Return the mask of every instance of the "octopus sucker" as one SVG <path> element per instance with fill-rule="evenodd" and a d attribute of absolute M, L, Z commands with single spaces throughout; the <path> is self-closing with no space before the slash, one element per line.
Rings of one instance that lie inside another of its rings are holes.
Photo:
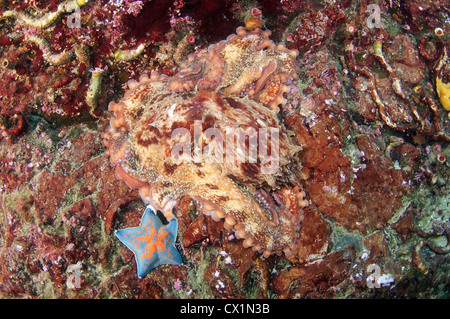
<path fill-rule="evenodd" d="M 211 216 L 213 220 L 218 221 L 219 221 L 225 217 L 226 215 L 226 213 L 222 210 L 216 210 Z"/>
<path fill-rule="evenodd" d="M 246 238 L 243 242 L 243 247 L 246 248 L 252 247 L 254 242 L 253 243 L 253 239 L 250 237 Z"/>
<path fill-rule="evenodd" d="M 226 41 L 222 41 L 220 42 L 226 43 L 227 41 L 229 42 L 233 41 L 239 36 L 235 34 L 231 34 L 233 35 L 228 36 L 226 40 Z"/>
<path fill-rule="evenodd" d="M 268 48 L 272 48 L 273 46 L 273 41 L 269 39 L 265 39 L 263 40 L 258 44 L 258 48 L 261 50 Z"/>
<path fill-rule="evenodd" d="M 236 223 L 236 222 L 233 217 L 232 217 L 228 215 L 225 217 L 224 226 L 227 229 L 232 229 L 232 228 Z"/>
<path fill-rule="evenodd" d="M 144 83 L 148 82 L 149 80 L 150 82 L 150 78 L 147 74 L 143 73 L 145 74 L 140 75 L 139 80 L 139 82 Z"/>
<path fill-rule="evenodd" d="M 152 200 L 151 193 L 151 189 L 149 185 L 141 188 L 139 188 L 139 194 L 141 198 L 145 204 L 149 205 Z M 154 208 L 153 211 L 156 211 Z"/>
<path fill-rule="evenodd" d="M 262 250 L 262 246 L 258 244 L 253 244 L 251 248 L 252 248 L 253 251 L 261 252 Z"/>
<path fill-rule="evenodd" d="M 139 84 L 136 80 L 129 80 L 127 83 L 128 88 L 132 90 L 136 88 Z"/>
<path fill-rule="evenodd" d="M 266 258 L 272 254 L 289 254 L 295 247 L 303 217 L 302 208 L 308 205 L 296 174 L 300 167 L 298 153 L 301 149 L 282 122 L 279 106 L 286 103 L 292 82 L 297 80 L 296 58 L 299 52 L 287 49 L 284 45 L 276 45 L 269 39 L 270 31 L 257 28 L 249 31 L 242 27 L 226 39 L 188 56 L 186 60 L 180 63 L 180 70 L 172 76 L 161 75 L 153 71 L 127 83 L 128 88 L 121 100 L 108 105 L 112 115 L 109 128 L 102 136 L 106 151 L 116 172 L 116 176 L 130 187 L 138 190 L 142 200 L 154 210 L 160 210 L 168 220 L 176 218 L 174 213 L 181 198 L 187 195 L 196 202 L 199 210 L 216 221 L 222 220 L 225 228 L 234 231 L 236 238 L 242 239 L 243 246 L 261 252 Z"/>
<path fill-rule="evenodd" d="M 236 30 L 236 34 L 241 37 L 243 37 L 247 35 L 248 33 L 244 27 L 238 27 Z M 257 30 L 259 29 L 254 29 Z"/>

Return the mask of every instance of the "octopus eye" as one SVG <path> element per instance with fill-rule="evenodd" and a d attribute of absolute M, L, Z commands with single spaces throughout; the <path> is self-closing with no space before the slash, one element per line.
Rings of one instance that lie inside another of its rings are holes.
<path fill-rule="evenodd" d="M 211 81 L 204 79 L 203 79 L 199 81 L 197 85 L 199 90 L 203 90 L 213 87 L 213 83 L 212 85 Z"/>
<path fill-rule="evenodd" d="M 199 74 L 202 70 L 202 67 L 200 66 L 194 66 L 196 67 L 191 67 L 181 70 L 177 75 L 177 77 L 182 78 L 184 78 L 188 76 L 193 75 Z"/>

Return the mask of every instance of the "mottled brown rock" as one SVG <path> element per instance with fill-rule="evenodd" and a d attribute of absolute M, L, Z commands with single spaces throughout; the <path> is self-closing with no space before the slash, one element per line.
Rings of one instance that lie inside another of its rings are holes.
<path fill-rule="evenodd" d="M 392 228 L 395 229 L 402 241 L 404 242 L 411 238 L 414 233 L 414 212 L 412 209 L 408 209 L 402 216 L 399 220 L 392 225 Z"/>
<path fill-rule="evenodd" d="M 190 224 L 184 233 L 183 240 L 183 244 L 186 248 L 195 243 L 196 243 L 200 242 L 208 237 L 208 234 L 206 230 L 205 220 L 204 216 L 200 216 Z"/>
<path fill-rule="evenodd" d="M 382 229 L 395 212 L 402 204 L 402 197 L 405 193 L 405 189 L 403 185 L 403 179 L 402 172 L 394 169 L 393 164 L 389 158 L 385 156 L 380 148 L 376 143 L 373 137 L 366 136 L 357 138 L 357 145 L 361 152 L 364 152 L 363 160 L 366 166 L 355 174 L 353 201 L 357 207 L 359 212 L 358 221 L 363 231 Z"/>
<path fill-rule="evenodd" d="M 273 289 L 283 298 L 326 298 L 332 294 L 330 288 L 337 285 L 344 280 L 348 278 L 348 272 L 354 257 L 341 252 L 336 252 L 327 256 L 320 261 L 315 263 L 291 267 L 282 271 L 273 278 L 272 285 Z"/>
<path fill-rule="evenodd" d="M 365 247 L 369 250 L 369 256 L 367 260 L 367 264 L 375 263 L 379 263 L 383 261 L 391 255 L 388 250 L 386 241 L 382 232 L 377 232 L 365 238 L 364 243 Z"/>
<path fill-rule="evenodd" d="M 96 198 L 96 204 L 102 217 L 103 217 L 113 202 L 128 195 L 139 196 L 138 192 L 132 190 L 119 180 L 116 178 L 114 170 L 110 166 L 105 155 L 101 156 L 97 157 L 90 160 L 73 174 L 84 179 L 84 183 L 81 188 L 80 191 L 87 195 L 91 194 L 94 192 L 98 191 Z"/>
<path fill-rule="evenodd" d="M 51 223 L 58 214 L 58 209 L 63 201 L 66 199 L 67 194 L 76 182 L 75 178 L 72 176 L 67 176 L 46 171 L 43 171 L 36 183 L 36 191 L 34 197 L 34 203 L 40 223 Z"/>
<path fill-rule="evenodd" d="M 214 295 L 218 298 L 242 298 L 244 297 L 240 292 L 229 272 L 225 267 L 218 267 L 215 263 L 211 263 L 205 271 L 205 279 L 209 284 L 211 290 Z"/>
<path fill-rule="evenodd" d="M 420 159 L 421 155 L 420 149 L 411 144 L 407 143 L 402 143 L 402 144 L 398 146 L 393 148 L 390 154 L 390 156 L 391 160 L 395 161 L 396 160 L 403 166 L 407 166 L 411 168 L 412 168 L 417 164 Z"/>
<path fill-rule="evenodd" d="M 196 243 L 206 240 L 211 244 L 218 246 L 222 246 L 222 240 L 224 231 L 226 231 L 223 226 L 223 221 L 216 222 L 208 216 L 201 214 L 187 227 L 183 234 L 183 242 L 184 246 L 188 247 Z"/>
<path fill-rule="evenodd" d="M 160 299 L 164 298 L 164 291 L 154 280 L 147 277 L 140 280 L 136 275 L 136 267 L 124 267 L 120 273 L 115 276 L 111 278 L 111 282 L 110 286 L 111 292 L 116 298 L 127 298 L 136 299 L 140 298 L 149 299 Z"/>
<path fill-rule="evenodd" d="M 419 53 L 410 36 L 402 34 L 394 38 L 391 44 L 387 46 L 386 51 L 387 55 L 393 60 L 393 68 L 397 70 L 397 73 L 400 79 L 412 85 L 417 85 L 424 78 L 425 66 L 419 57 Z"/>
<path fill-rule="evenodd" d="M 350 192 L 351 187 L 350 182 L 350 158 L 343 155 L 341 148 L 344 144 L 342 131 L 336 119 L 330 118 L 324 116 L 313 126 L 309 128 L 303 125 L 297 114 L 287 119 L 288 123 L 294 129 L 297 139 L 304 149 L 300 154 L 301 159 L 304 166 L 303 171 L 305 175 L 305 191 L 312 202 L 324 215 L 334 220 L 338 223 L 352 229 L 357 228 L 358 213 L 356 207 L 353 202 Z"/>
<path fill-rule="evenodd" d="M 305 208 L 305 213 L 304 218 L 300 232 L 300 237 L 297 243 L 297 248 L 290 255 L 286 257 L 290 262 L 302 263 L 309 262 L 324 257 L 331 247 L 329 246 L 328 237 L 330 233 L 330 226 L 323 220 L 318 212 L 309 208 Z"/>
<path fill-rule="evenodd" d="M 73 226 L 87 226 L 87 227 L 91 226 L 93 221 L 98 218 L 97 211 L 90 198 L 86 198 L 79 201 L 72 205 L 68 210 L 68 211 L 63 214 L 65 219 Z"/>
<path fill-rule="evenodd" d="M 262 262 L 260 258 L 257 253 L 249 249 L 242 249 L 242 242 L 235 240 L 230 241 L 226 240 L 223 246 L 223 250 L 222 251 L 226 253 L 222 258 L 223 262 L 229 267 L 235 269 L 239 272 L 241 285 L 245 285 L 245 284 L 248 279 L 251 270 L 255 267 Z"/>

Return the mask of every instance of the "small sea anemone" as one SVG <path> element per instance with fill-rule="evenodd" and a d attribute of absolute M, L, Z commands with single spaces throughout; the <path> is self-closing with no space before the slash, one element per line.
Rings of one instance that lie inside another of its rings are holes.
<path fill-rule="evenodd" d="M 190 35 L 187 37 L 187 41 L 192 44 L 193 43 L 195 43 L 195 39 L 196 40 L 194 35 Z"/>
<path fill-rule="evenodd" d="M 261 10 L 260 10 L 256 8 L 252 8 L 245 18 L 245 28 L 250 31 L 260 27 L 261 26 L 262 14 Z"/>
<path fill-rule="evenodd" d="M 438 27 L 436 28 L 435 28 L 434 32 L 436 36 L 440 37 L 444 35 L 444 32 L 442 28 Z"/>
<path fill-rule="evenodd" d="M 354 23 L 352 22 L 348 23 L 347 23 L 346 27 L 346 31 L 351 34 L 355 33 L 357 30 L 357 29 Z"/>
<path fill-rule="evenodd" d="M 440 153 L 438 153 L 436 157 L 437 161 L 442 164 L 446 162 L 447 158 L 444 154 Z"/>
<path fill-rule="evenodd" d="M 3 59 L 0 63 L 1 68 L 6 69 L 9 65 L 10 64 L 8 59 L 4 58 L 6 59 Z"/>

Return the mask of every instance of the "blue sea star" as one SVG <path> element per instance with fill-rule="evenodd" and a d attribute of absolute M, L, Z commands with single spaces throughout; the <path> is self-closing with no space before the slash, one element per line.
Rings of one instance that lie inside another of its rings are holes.
<path fill-rule="evenodd" d="M 180 265 L 182 262 L 180 255 L 174 245 L 177 233 L 177 220 L 175 219 L 165 226 L 161 221 L 154 213 L 150 207 L 146 208 L 139 227 L 123 229 L 115 232 L 115 234 L 121 242 L 125 244 L 134 254 L 136 259 L 138 276 L 143 277 L 152 269 L 162 264 L 173 264 Z"/>

